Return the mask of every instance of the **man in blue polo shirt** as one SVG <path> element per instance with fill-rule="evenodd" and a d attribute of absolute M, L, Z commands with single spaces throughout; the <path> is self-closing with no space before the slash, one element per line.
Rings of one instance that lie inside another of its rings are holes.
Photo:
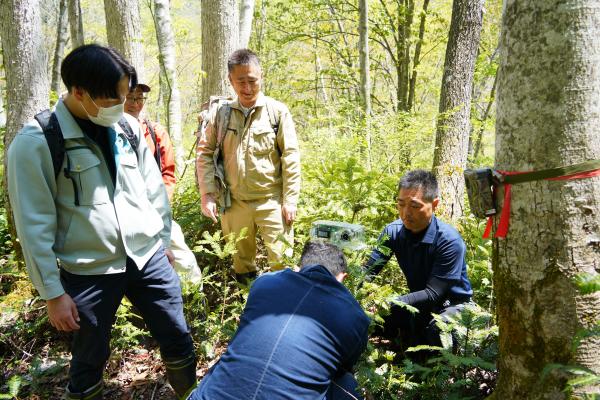
<path fill-rule="evenodd" d="M 350 372 L 366 346 L 369 320 L 359 304 L 341 282 L 346 277 L 346 262 L 342 252 L 332 244 L 315 241 L 306 243 L 300 262 L 303 267 L 299 273 L 289 269 L 260 276 L 252 285 L 239 327 L 226 352 L 188 399 L 193 400 L 238 400 L 242 399 L 265 400 L 313 400 L 318 399 L 337 400 L 362 399 L 355 390 L 357 384 Z"/>
<path fill-rule="evenodd" d="M 432 173 L 422 170 L 415 170 L 409 172 L 402 177 L 398 185 L 397 206 L 400 218 L 385 227 L 380 237 L 378 248 L 374 249 L 366 265 L 369 274 L 378 274 L 394 253 L 406 279 L 410 292 L 394 299 L 417 308 L 419 312 L 413 315 L 403 307 L 392 303 L 390 315 L 385 319 L 383 336 L 394 338 L 400 336 L 402 348 L 423 344 L 441 346 L 439 331 L 430 313 L 435 313 L 445 317 L 458 313 L 471 298 L 473 292 L 467 274 L 467 267 L 465 259 L 466 247 L 459 233 L 451 226 L 437 219 L 433 213 L 439 204 L 437 180 Z"/>

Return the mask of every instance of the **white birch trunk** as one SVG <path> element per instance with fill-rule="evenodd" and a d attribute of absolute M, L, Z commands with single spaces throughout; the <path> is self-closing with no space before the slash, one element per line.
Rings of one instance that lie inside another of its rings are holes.
<path fill-rule="evenodd" d="M 464 183 L 463 172 L 466 166 L 470 128 L 470 119 L 471 97 L 475 64 L 482 26 L 484 0 L 454 0 L 452 14 L 449 39 L 447 46 L 443 77 L 441 89 L 438 120 L 433 165 L 433 170 L 438 180 L 442 202 L 442 214 L 451 219 L 458 219 L 463 215 L 464 199 Z"/>
<path fill-rule="evenodd" d="M 250 40 L 253 17 L 255 4 L 255 0 L 240 0 L 240 8 L 239 31 L 239 48 L 247 48 Z"/>
<path fill-rule="evenodd" d="M 162 71 L 166 79 L 168 103 L 167 112 L 167 124 L 169 133 L 173 141 L 175 152 L 176 171 L 180 171 L 184 166 L 184 156 L 181 119 L 181 101 L 177 78 L 174 35 L 171 24 L 169 0 L 154 0 L 155 11 L 154 18 L 158 45 L 160 53 L 160 63 Z"/>
<path fill-rule="evenodd" d="M 499 377 L 494 395 L 496 399 L 567 399 L 567 394 L 563 392 L 564 375 L 552 374 L 543 382 L 540 378 L 543 368 L 550 363 L 577 364 L 590 368 L 600 375 L 600 339 L 588 336 L 575 351 L 572 346 L 575 333 L 597 322 L 600 314 L 600 292 L 580 296 L 573 282 L 575 274 L 586 272 L 597 276 L 600 269 L 600 177 L 587 179 L 558 181 L 541 181 L 512 185 L 510 229 L 505 240 L 495 240 L 494 285 L 497 292 L 497 309 L 500 339 Z M 511 171 L 530 171 L 562 166 L 600 158 L 600 19 L 600 4 L 595 0 L 550 0 L 538 1 L 506 0 L 504 9 L 498 82 L 496 141 L 496 169 Z M 598 394 L 600 387 L 589 389 Z"/>
<path fill-rule="evenodd" d="M 233 94 L 228 81 L 227 62 L 229 55 L 238 48 L 238 8 L 235 0 L 202 0 L 201 20 L 202 32 L 202 69 L 205 74 L 202 81 L 202 102 L 207 101 L 211 95 L 229 95 Z"/>
<path fill-rule="evenodd" d="M 138 77 L 138 82 L 144 82 L 146 78 L 144 68 L 144 57 L 139 0 L 104 0 L 108 44 L 116 49 L 135 67 Z"/>
<path fill-rule="evenodd" d="M 84 44 L 83 21 L 81 9 L 80 0 L 68 0 L 68 10 L 70 31 L 71 39 L 73 48 L 76 48 Z"/>

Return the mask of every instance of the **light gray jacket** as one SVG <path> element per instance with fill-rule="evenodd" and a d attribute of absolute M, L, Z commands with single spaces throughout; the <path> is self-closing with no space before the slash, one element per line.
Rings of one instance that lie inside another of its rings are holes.
<path fill-rule="evenodd" d="M 37 121 L 31 121 L 17 134 L 8 151 L 7 168 L 8 188 L 16 226 L 30 278 L 43 299 L 52 299 L 65 293 L 60 281 L 57 258 L 64 269 L 78 275 L 97 275 L 124 272 L 128 255 L 141 269 L 163 243 L 168 248 L 171 228 L 171 212 L 167 195 L 158 167 L 146 144 L 138 122 L 133 118 L 125 115 L 139 142 L 137 156 L 118 123 L 108 129 L 115 156 L 116 180 L 114 184 L 101 150 L 92 140 L 85 136 L 61 99 L 54 109 L 65 140 L 65 156 L 59 177 L 55 177 L 52 159 L 46 139 Z M 63 172 L 68 165 L 72 179 L 68 179 Z M 79 206 L 75 205 L 75 187 L 79 197 Z"/>

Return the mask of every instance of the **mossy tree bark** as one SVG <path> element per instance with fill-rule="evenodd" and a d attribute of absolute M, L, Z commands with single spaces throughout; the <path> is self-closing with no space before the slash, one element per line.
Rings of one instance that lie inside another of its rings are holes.
<path fill-rule="evenodd" d="M 496 399 L 564 399 L 564 376 L 557 373 L 541 379 L 542 368 L 551 363 L 579 364 L 600 373 L 600 340 L 587 337 L 575 351 L 572 340 L 579 330 L 590 327 L 597 319 L 600 312 L 600 294 L 579 295 L 572 278 L 582 272 L 597 274 L 600 268 L 600 177 L 588 179 L 559 181 L 540 181 L 513 185 L 510 226 L 506 239 L 496 239 L 494 247 L 494 283 L 497 294 L 497 309 L 500 338 L 499 378 L 495 394 Z M 501 38 L 501 55 L 498 82 L 496 141 L 496 169 L 509 171 L 538 170 L 577 163 L 600 158 L 600 4 L 594 0 L 550 0 L 540 1 L 506 0 Z"/>

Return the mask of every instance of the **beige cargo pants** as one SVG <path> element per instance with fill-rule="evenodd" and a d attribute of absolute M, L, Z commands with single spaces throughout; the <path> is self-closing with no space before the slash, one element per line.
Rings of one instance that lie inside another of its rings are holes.
<path fill-rule="evenodd" d="M 281 204 L 278 200 L 270 199 L 247 201 L 232 199 L 231 207 L 226 210 L 221 217 L 222 232 L 226 235 L 234 232 L 237 236 L 243 228 L 247 228 L 246 238 L 237 243 L 237 253 L 233 255 L 233 261 L 235 272 L 239 274 L 256 271 L 256 233 L 259 232 L 267 248 L 269 266 L 272 271 L 283 269 L 282 257 L 285 248 L 286 255 L 291 256 L 292 249 L 287 247 L 284 242 L 278 239 L 279 235 L 283 235 L 289 243 L 293 244 L 293 228 L 284 222 L 281 210 Z"/>

